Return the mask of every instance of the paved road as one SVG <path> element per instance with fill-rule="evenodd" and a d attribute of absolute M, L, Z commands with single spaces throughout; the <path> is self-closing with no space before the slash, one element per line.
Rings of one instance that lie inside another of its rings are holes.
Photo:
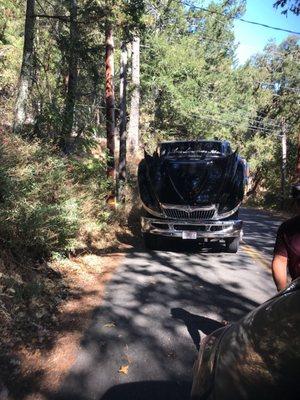
<path fill-rule="evenodd" d="M 179 249 L 179 251 L 164 251 L 146 252 L 142 247 L 133 249 L 126 257 L 108 285 L 104 303 L 95 313 L 93 323 L 82 340 L 82 347 L 78 358 L 63 386 L 59 398 L 71 400 L 148 400 L 187 399 L 189 394 L 193 363 L 197 355 L 197 351 L 204 336 L 221 326 L 223 320 L 235 321 L 275 293 L 269 270 L 262 265 L 261 259 L 270 260 L 276 230 L 280 221 L 261 211 L 246 209 L 241 212 L 245 222 L 244 241 L 254 249 L 252 253 L 243 246 L 237 255 L 224 253 L 220 247 L 201 251 L 196 247 Z M 128 366 L 128 375 L 118 372 L 120 366 Z M 261 254 L 260 261 L 254 255 Z"/>

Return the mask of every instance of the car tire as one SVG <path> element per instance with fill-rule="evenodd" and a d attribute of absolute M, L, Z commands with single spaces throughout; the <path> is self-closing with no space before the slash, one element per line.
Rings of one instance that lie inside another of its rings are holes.
<path fill-rule="evenodd" d="M 162 241 L 160 236 L 151 234 L 149 233 L 144 233 L 143 236 L 144 244 L 147 249 L 152 250 L 158 250 L 160 249 L 162 245 Z"/>
<path fill-rule="evenodd" d="M 238 249 L 239 249 L 240 239 L 239 237 L 237 237 L 228 239 L 225 240 L 227 252 L 230 253 L 237 253 Z"/>

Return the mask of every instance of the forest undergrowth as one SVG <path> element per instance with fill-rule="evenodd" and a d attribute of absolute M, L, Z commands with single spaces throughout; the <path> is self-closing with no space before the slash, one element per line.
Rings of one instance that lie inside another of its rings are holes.
<path fill-rule="evenodd" d="M 116 207 L 107 204 L 107 195 L 110 182 L 106 179 L 105 153 L 99 143 L 83 155 L 73 155 L 69 158 L 61 156 L 56 148 L 36 140 L 30 141 L 12 133 L 2 131 L 0 141 L 1 164 L 0 209 L 0 323 L 3 328 L 0 338 L 0 362 L 7 367 L 1 370 L 0 391 L 9 386 L 9 392 L 14 393 L 14 383 L 19 381 L 18 390 L 26 390 L 24 379 L 34 380 L 39 388 L 54 378 L 47 369 L 61 370 L 60 365 L 50 366 L 44 361 L 52 356 L 61 338 L 79 338 L 83 328 L 88 323 L 90 312 L 101 302 L 101 288 L 109 272 L 118 265 L 121 256 L 132 245 L 134 240 L 129 216 L 138 209 L 133 175 L 129 175 L 126 191 L 127 205 Z M 43 371 L 42 376 L 33 378 L 32 374 L 39 374 Z M 16 399 L 21 394 L 15 393 Z"/>

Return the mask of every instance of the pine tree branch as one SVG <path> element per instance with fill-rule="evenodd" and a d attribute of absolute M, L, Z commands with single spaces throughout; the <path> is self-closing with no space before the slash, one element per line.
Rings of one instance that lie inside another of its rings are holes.
<path fill-rule="evenodd" d="M 56 15 L 40 14 L 35 14 L 31 16 L 33 17 L 46 18 L 53 19 L 57 19 L 67 22 L 70 20 L 69 17 L 60 15 Z"/>

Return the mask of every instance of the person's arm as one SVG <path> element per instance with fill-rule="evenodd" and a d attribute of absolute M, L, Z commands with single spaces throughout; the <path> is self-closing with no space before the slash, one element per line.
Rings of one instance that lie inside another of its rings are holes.
<path fill-rule="evenodd" d="M 274 255 L 272 263 L 272 271 L 273 279 L 278 291 L 285 289 L 287 285 L 287 270 L 288 258 L 287 249 L 283 232 L 284 229 L 282 224 L 278 230 L 274 250 Z"/>
<path fill-rule="evenodd" d="M 273 279 L 277 288 L 278 291 L 284 290 L 287 285 L 287 257 L 282 255 L 276 254 L 275 253 L 272 263 L 272 271 Z"/>

